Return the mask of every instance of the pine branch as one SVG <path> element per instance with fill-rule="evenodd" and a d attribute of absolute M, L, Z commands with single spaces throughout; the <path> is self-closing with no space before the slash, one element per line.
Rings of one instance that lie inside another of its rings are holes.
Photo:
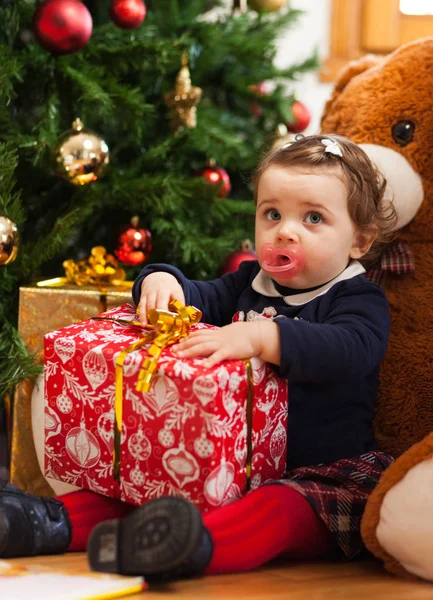
<path fill-rule="evenodd" d="M 35 379 L 42 371 L 42 367 L 36 364 L 34 357 L 30 356 L 24 343 L 14 327 L 10 323 L 5 322 L 0 333 L 0 359 L 2 366 L 0 373 L 0 403 L 6 394 L 11 393 L 16 385 L 21 381 L 28 378 Z"/>
<path fill-rule="evenodd" d="M 22 82 L 22 66 L 16 58 L 12 54 L 11 50 L 4 44 L 0 44 L 0 103 L 6 105 L 14 98 L 14 85 L 18 82 Z"/>
<path fill-rule="evenodd" d="M 319 61 L 318 50 L 319 49 L 315 48 L 313 54 L 309 57 L 299 63 L 295 63 L 288 68 L 275 71 L 275 77 L 285 78 L 293 80 L 299 79 L 299 75 L 311 70 L 319 67 L 320 62 Z"/>

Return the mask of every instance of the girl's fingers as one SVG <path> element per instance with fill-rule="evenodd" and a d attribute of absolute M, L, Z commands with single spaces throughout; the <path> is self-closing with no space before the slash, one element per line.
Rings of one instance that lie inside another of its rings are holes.
<path fill-rule="evenodd" d="M 170 297 L 170 301 L 173 297 L 173 299 L 178 300 L 181 304 L 185 305 L 186 303 L 185 296 L 182 288 L 180 286 L 178 290 L 174 294 L 172 293 Z"/>
<path fill-rule="evenodd" d="M 147 308 L 146 297 L 143 297 L 140 301 L 139 306 L 138 304 L 139 319 L 140 323 L 144 326 L 148 325 L 147 324 Z"/>
<path fill-rule="evenodd" d="M 210 355 L 208 357 L 203 363 L 204 367 L 209 369 L 218 364 L 227 358 L 227 353 L 224 349 L 220 348 L 214 352 Z"/>
<path fill-rule="evenodd" d="M 156 292 L 149 292 L 147 295 L 147 310 L 154 309 L 156 308 L 156 302 L 157 296 Z"/>
<path fill-rule="evenodd" d="M 211 342 L 202 342 L 190 347 L 185 349 L 182 348 L 178 349 L 174 352 L 177 357 L 183 358 L 206 357 L 213 353 L 217 347 L 215 343 Z"/>
<path fill-rule="evenodd" d="M 216 339 L 216 331 L 214 330 L 209 330 L 204 329 L 200 330 L 197 330 L 191 333 L 186 337 L 181 339 L 179 343 L 183 344 L 189 342 L 190 340 L 205 339 Z"/>
<path fill-rule="evenodd" d="M 178 345 L 173 348 L 176 352 L 180 352 L 197 346 L 203 344 L 216 343 L 214 339 L 210 337 L 206 337 L 200 336 L 201 337 L 189 338 L 189 337 L 180 341 Z"/>
<path fill-rule="evenodd" d="M 158 309 L 168 311 L 168 307 L 170 299 L 170 292 L 164 291 L 159 291 L 156 296 L 155 304 L 155 308 Z"/>

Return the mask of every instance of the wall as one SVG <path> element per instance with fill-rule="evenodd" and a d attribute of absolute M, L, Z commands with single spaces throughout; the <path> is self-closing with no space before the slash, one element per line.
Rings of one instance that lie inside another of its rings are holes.
<path fill-rule="evenodd" d="M 316 46 L 322 61 L 326 58 L 328 54 L 330 30 L 331 0 L 291 0 L 291 7 L 303 10 L 305 13 L 293 28 L 288 30 L 286 34 L 279 40 L 279 50 L 276 63 L 280 67 L 288 66 L 307 57 Z M 332 84 L 322 83 L 318 80 L 318 72 L 304 74 L 301 79 L 292 85 L 298 99 L 307 105 L 312 114 L 311 123 L 305 133 L 314 133 L 319 130 L 320 118 L 325 103 L 331 93 Z"/>

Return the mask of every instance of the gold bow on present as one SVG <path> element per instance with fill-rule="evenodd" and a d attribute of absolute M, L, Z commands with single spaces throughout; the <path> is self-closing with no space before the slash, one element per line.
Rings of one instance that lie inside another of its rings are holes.
<path fill-rule="evenodd" d="M 95 285 L 101 288 L 108 286 L 121 286 L 132 287 L 133 282 L 126 280 L 126 274 L 124 270 L 118 266 L 118 260 L 107 252 L 104 246 L 97 246 L 92 248 L 90 256 L 77 262 L 72 259 L 64 260 L 63 265 L 66 276 L 41 281 L 36 284 L 39 287 L 54 287 L 72 283 L 80 286 Z"/>
<path fill-rule="evenodd" d="M 179 301 L 175 300 L 170 303 L 169 308 L 174 309 L 175 312 L 151 309 L 148 312 L 148 321 L 156 333 L 155 337 L 149 351 L 150 356 L 145 359 L 138 376 L 137 391 L 148 392 L 157 367 L 157 363 L 162 352 L 166 347 L 174 343 L 181 338 L 187 336 L 191 326 L 200 323 L 202 312 L 192 306 L 183 306 Z"/>

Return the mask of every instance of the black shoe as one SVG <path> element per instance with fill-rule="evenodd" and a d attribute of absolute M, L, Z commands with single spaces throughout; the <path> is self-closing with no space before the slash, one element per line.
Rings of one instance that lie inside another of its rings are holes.
<path fill-rule="evenodd" d="M 193 576 L 202 573 L 212 559 L 213 543 L 209 532 L 202 522 L 201 515 L 195 506 L 185 499 L 171 496 L 153 500 L 138 508 L 130 515 L 123 519 L 106 521 L 96 526 L 91 533 L 87 548 L 89 562 L 91 570 L 128 575 L 143 575 L 149 583 L 161 582 Z"/>
<path fill-rule="evenodd" d="M 62 502 L 55 499 L 39 497 L 23 492 L 15 486 L 0 480 L 0 558 L 8 558 L 46 554 L 53 554 L 66 552 L 71 540 L 71 528 L 69 518 Z"/>

